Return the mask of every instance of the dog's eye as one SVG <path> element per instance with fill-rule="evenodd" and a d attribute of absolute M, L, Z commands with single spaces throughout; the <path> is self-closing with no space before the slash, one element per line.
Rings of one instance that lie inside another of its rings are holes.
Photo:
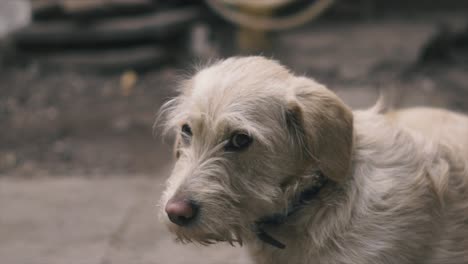
<path fill-rule="evenodd" d="M 192 136 L 192 131 L 189 125 L 187 124 L 183 124 L 181 130 L 182 134 L 182 138 L 185 144 L 191 143 L 190 142 L 190 140 Z"/>
<path fill-rule="evenodd" d="M 183 124 L 182 127 L 182 133 L 183 133 L 189 136 L 192 136 L 192 131 L 189 125 L 187 124 Z"/>
<path fill-rule="evenodd" d="M 252 143 L 252 139 L 249 135 L 242 133 L 237 133 L 233 135 L 228 143 L 225 148 L 230 151 L 237 151 L 242 150 L 246 148 Z"/>

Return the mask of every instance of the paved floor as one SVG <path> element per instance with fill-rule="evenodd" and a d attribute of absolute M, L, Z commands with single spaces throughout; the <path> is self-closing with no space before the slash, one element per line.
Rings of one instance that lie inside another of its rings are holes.
<path fill-rule="evenodd" d="M 157 219 L 157 203 L 162 187 L 161 181 L 148 177 L 135 175 L 131 177 L 117 177 L 98 179 L 80 177 L 56 178 L 36 180 L 21 180 L 10 178 L 0 178 L 0 263 L 9 264 L 106 264 L 169 263 L 173 264 L 184 263 L 245 263 L 241 249 L 221 245 L 209 248 L 191 245 L 177 245 L 170 235 Z"/>

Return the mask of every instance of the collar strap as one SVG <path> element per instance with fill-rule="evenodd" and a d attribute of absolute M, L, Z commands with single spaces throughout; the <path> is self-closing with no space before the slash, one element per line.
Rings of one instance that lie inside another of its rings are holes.
<path fill-rule="evenodd" d="M 267 233 L 264 229 L 267 226 L 278 226 L 286 222 L 288 217 L 292 215 L 304 207 L 309 201 L 313 200 L 322 188 L 328 181 L 328 178 L 324 176 L 321 171 L 316 171 L 317 179 L 316 183 L 302 191 L 296 200 L 291 203 L 286 213 L 277 213 L 263 217 L 256 221 L 253 227 L 253 231 L 260 240 L 275 247 L 283 250 L 286 246 L 282 243 Z"/>

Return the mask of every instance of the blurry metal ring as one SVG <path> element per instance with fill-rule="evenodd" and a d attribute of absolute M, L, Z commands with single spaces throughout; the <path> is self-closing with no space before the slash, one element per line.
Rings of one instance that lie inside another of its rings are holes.
<path fill-rule="evenodd" d="M 232 5 L 236 6 L 245 7 L 256 9 L 273 9 L 278 8 L 287 4 L 289 4 L 297 0 L 243 0 L 221 0 L 221 2 L 223 2 L 228 5 Z"/>
<path fill-rule="evenodd" d="M 332 4 L 335 0 L 321 0 L 311 1 L 310 5 L 297 13 L 286 17 L 278 18 L 265 16 L 261 16 L 254 14 L 248 14 L 240 10 L 236 10 L 232 8 L 222 0 L 206 0 L 209 6 L 216 12 L 229 21 L 243 27 L 254 29 L 256 30 L 273 31 L 283 30 L 299 26 L 316 18 Z"/>

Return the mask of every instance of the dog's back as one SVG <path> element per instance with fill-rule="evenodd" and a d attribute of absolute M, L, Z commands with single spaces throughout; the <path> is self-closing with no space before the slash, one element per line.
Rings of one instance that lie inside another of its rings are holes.
<path fill-rule="evenodd" d="M 465 241 L 468 236 L 468 191 L 466 182 L 468 181 L 467 167 L 462 164 L 468 164 L 468 117 L 464 115 L 441 109 L 418 107 L 388 113 L 387 116 L 390 120 L 401 126 L 409 128 L 411 130 L 416 131 L 436 142 L 441 142 L 448 145 L 452 150 L 450 154 L 452 163 L 454 173 L 449 176 L 454 177 L 448 180 L 445 214 L 443 233 L 434 248 L 434 256 L 433 263 L 468 263 L 468 243 Z M 461 164 L 456 163 L 461 160 Z"/>
<path fill-rule="evenodd" d="M 425 136 L 437 141 L 441 141 L 446 143 L 453 147 L 458 148 L 463 156 L 468 160 L 468 117 L 457 113 L 442 109 L 422 107 L 411 108 L 387 113 L 387 117 L 391 120 L 403 126 L 419 132 Z"/>

